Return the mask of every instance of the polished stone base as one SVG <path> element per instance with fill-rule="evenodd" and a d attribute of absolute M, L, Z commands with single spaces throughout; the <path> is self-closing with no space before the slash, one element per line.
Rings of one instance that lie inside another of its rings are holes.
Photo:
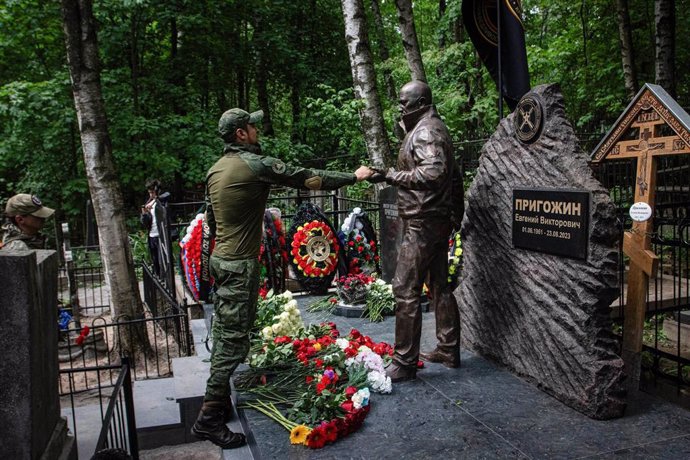
<path fill-rule="evenodd" d="M 365 304 L 352 305 L 341 302 L 340 301 L 333 312 L 334 315 L 347 317 L 350 318 L 360 318 L 362 315 L 366 307 Z"/>
<path fill-rule="evenodd" d="M 416 380 L 393 385 L 393 393 L 389 395 L 372 394 L 372 410 L 360 430 L 322 449 L 314 450 L 290 444 L 288 431 L 252 409 L 245 412 L 263 459 L 326 459 L 354 458 L 373 459 L 509 459 L 640 458 L 687 459 L 690 454 L 690 412 L 646 393 L 636 392 L 628 396 L 628 406 L 624 417 L 606 421 L 593 420 L 560 402 L 531 384 L 475 354 L 462 350 L 462 368 L 450 369 L 438 364 L 426 363 L 424 368 L 418 370 Z M 304 297 L 298 299 L 306 323 L 334 321 L 343 335 L 355 328 L 377 341 L 394 342 L 395 318 L 387 318 L 379 323 L 372 323 L 364 318 L 335 317 L 324 312 L 309 313 L 303 308 L 315 299 Z M 431 349 L 436 345 L 434 313 L 423 313 L 422 350 Z"/>

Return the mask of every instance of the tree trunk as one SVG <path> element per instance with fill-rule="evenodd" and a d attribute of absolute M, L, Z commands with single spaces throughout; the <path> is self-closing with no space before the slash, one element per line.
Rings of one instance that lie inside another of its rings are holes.
<path fill-rule="evenodd" d="M 373 13 L 379 48 L 379 56 L 383 65 L 383 77 L 386 88 L 386 92 L 389 99 L 397 102 L 397 93 L 391 69 L 386 64 L 389 58 L 389 51 L 385 39 L 385 30 L 380 9 L 379 0 L 371 0 L 372 9 Z"/>
<path fill-rule="evenodd" d="M 360 118 L 369 157 L 373 165 L 378 166 L 388 165 L 390 157 L 390 148 L 383 118 L 383 113 L 376 86 L 376 77 L 367 32 L 366 18 L 364 13 L 363 0 L 341 0 L 345 26 L 345 38 L 347 43 L 352 72 L 355 98 L 364 102 L 364 106 L 359 111 Z"/>
<path fill-rule="evenodd" d="M 624 81 L 628 99 L 632 99 L 636 94 L 639 88 L 638 83 L 634 60 L 632 33 L 629 10 L 628 0 L 617 0 L 617 14 L 619 33 Z"/>
<path fill-rule="evenodd" d="M 415 80 L 427 81 L 416 32 L 411 0 L 395 0 L 404 49 L 412 79 Z"/>
<path fill-rule="evenodd" d="M 113 318 L 139 319 L 144 315 L 125 223 L 124 205 L 115 169 L 108 130 L 106 113 L 101 90 L 97 39 L 91 0 L 61 0 L 68 63 L 72 84 L 73 95 L 79 124 L 86 173 L 99 231 L 99 241 Z M 148 351 L 150 347 L 144 326 L 133 329 L 131 337 L 126 331 L 120 335 L 119 350 L 133 356 L 136 349 Z"/>
<path fill-rule="evenodd" d="M 655 0 L 655 31 L 656 57 L 655 61 L 656 79 L 656 83 L 665 89 L 672 97 L 676 98 L 675 89 L 675 13 L 673 0 Z"/>

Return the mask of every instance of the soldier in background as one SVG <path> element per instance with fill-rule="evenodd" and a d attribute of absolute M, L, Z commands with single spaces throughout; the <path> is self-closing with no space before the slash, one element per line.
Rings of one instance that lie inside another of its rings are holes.
<path fill-rule="evenodd" d="M 210 261 L 211 273 L 215 281 L 213 336 L 214 340 L 210 372 L 203 404 L 197 420 L 192 428 L 192 434 L 201 439 L 206 439 L 225 449 L 239 447 L 247 443 L 243 434 L 231 432 L 226 425 L 232 412 L 229 381 L 234 370 L 245 359 L 249 349 L 249 332 L 255 320 L 259 286 L 259 256 L 263 218 L 271 184 L 314 190 L 331 190 L 369 178 L 374 172 L 363 165 L 353 173 L 333 172 L 296 167 L 262 154 L 255 125 L 262 119 L 263 111 L 250 113 L 236 107 L 225 112 L 219 122 L 219 134 L 225 143 L 224 154 L 208 172 L 206 180 L 206 219 L 212 235 L 216 236 L 216 245 Z"/>
<path fill-rule="evenodd" d="M 38 197 L 28 194 L 17 194 L 10 198 L 7 203 L 5 209 L 6 222 L 2 227 L 2 244 L 0 249 L 18 251 L 45 248 L 45 239 L 40 233 L 41 228 L 43 227 L 47 218 L 51 217 L 55 213 L 54 209 L 43 206 L 41 201 Z"/>

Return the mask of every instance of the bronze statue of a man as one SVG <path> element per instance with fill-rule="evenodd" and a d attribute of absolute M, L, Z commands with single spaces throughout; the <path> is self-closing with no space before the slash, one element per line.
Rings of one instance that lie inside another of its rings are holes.
<path fill-rule="evenodd" d="M 387 183 L 398 187 L 398 208 L 402 221 L 403 238 L 398 257 L 396 272 L 392 282 L 396 304 L 395 353 L 387 372 L 394 382 L 415 379 L 418 358 L 441 363 L 448 367 L 458 367 L 460 363 L 459 351 L 460 329 L 458 305 L 448 282 L 448 239 L 454 226 L 461 221 L 464 206 L 462 176 L 453 155 L 452 141 L 448 130 L 432 103 L 432 94 L 428 85 L 420 81 L 411 81 L 401 88 L 399 100 L 403 128 L 406 133 L 399 154 L 397 167 L 378 172 L 384 175 Z M 420 298 L 427 273 L 429 277 L 429 289 L 435 309 L 438 345 L 432 352 L 419 354 L 422 320 Z"/>

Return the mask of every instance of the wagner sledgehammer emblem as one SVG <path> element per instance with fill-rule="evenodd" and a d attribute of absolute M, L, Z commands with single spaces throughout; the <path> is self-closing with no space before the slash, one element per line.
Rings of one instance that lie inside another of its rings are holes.
<path fill-rule="evenodd" d="M 536 95 L 528 94 L 521 99 L 515 110 L 514 122 L 516 134 L 519 140 L 525 143 L 530 143 L 536 141 L 541 133 L 541 129 L 543 124 L 543 112 L 542 105 Z"/>

